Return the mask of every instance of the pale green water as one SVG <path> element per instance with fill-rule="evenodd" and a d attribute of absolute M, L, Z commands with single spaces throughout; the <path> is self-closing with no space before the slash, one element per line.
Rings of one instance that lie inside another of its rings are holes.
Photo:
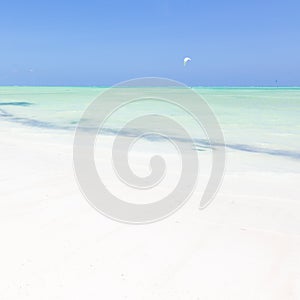
<path fill-rule="evenodd" d="M 194 88 L 198 93 L 206 100 L 215 113 L 223 130 L 226 142 L 229 148 L 238 150 L 286 156 L 295 159 L 300 159 L 300 88 Z M 74 130 L 83 112 L 90 102 L 99 94 L 105 90 L 104 88 L 76 87 L 0 87 L 0 126 L 2 121 L 9 121 L 20 126 L 36 127 L 42 130 L 49 128 L 56 130 Z M 184 124 L 191 127 L 197 136 L 197 129 L 192 123 L 187 116 L 178 111 L 170 112 L 169 108 L 162 106 L 150 107 L 146 105 L 135 108 L 146 112 L 150 109 L 155 109 L 159 113 L 174 114 Z M 130 107 L 130 113 L 134 115 L 134 107 Z M 126 119 L 126 111 L 123 117 Z"/>

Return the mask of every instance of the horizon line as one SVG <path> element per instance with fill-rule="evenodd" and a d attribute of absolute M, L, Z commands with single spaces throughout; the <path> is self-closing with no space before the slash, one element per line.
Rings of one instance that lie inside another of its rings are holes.
<path fill-rule="evenodd" d="M 0 85 L 0 88 L 7 87 L 20 87 L 37 88 L 41 87 L 41 88 L 45 87 L 49 87 L 74 88 L 110 88 L 116 86 L 114 85 Z M 211 85 L 213 86 L 207 85 L 203 86 L 199 85 L 195 85 L 193 86 L 189 86 L 187 87 L 194 88 L 245 88 L 295 88 L 300 88 L 300 84 L 299 86 L 290 86 L 286 85 L 282 86 L 266 85 L 261 85 L 257 86 L 251 85 L 222 85 Z M 154 86 L 157 87 L 165 87 L 163 86 Z M 127 86 L 132 88 L 134 87 L 132 86 Z"/>

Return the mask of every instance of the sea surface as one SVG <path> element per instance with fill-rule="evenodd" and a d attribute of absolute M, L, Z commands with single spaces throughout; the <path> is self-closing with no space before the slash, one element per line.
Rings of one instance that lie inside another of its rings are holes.
<path fill-rule="evenodd" d="M 285 158 L 291 161 L 300 161 L 300 88 L 201 88 L 196 87 L 192 89 L 199 94 L 209 105 L 215 114 L 223 131 L 227 149 L 242 152 Z M 94 87 L 0 87 L 0 124 L 9 122 L 15 126 L 40 129 L 41 133 L 45 130 L 68 131 L 74 131 L 83 113 L 90 103 L 108 88 Z M 187 126 L 198 141 L 200 146 L 205 150 L 205 137 L 193 122 L 189 115 L 185 115 L 184 111 L 170 109 L 167 105 L 163 104 L 150 105 L 145 102 L 145 105 L 133 106 L 128 107 L 124 112 L 109 120 L 106 127 L 109 134 L 114 134 L 114 129 L 120 120 L 125 121 L 136 113 L 156 112 L 162 115 L 176 116 L 176 118 L 182 125 Z M 198 104 L 195 103 L 195 110 Z"/>

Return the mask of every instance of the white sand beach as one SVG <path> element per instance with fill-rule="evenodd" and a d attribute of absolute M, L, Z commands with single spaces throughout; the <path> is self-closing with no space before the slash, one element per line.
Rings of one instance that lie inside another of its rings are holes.
<path fill-rule="evenodd" d="M 300 184 L 300 173 L 275 169 L 287 164 L 298 166 L 300 162 L 266 155 L 228 150 L 227 169 L 222 186 L 214 202 L 204 210 L 198 210 L 200 194 L 196 192 L 183 208 L 164 220 L 153 224 L 135 226 L 115 222 L 103 216 L 91 207 L 80 192 L 73 173 L 72 151 L 73 133 L 27 127 L 3 121 L 0 130 L 0 155 L 1 159 L 0 180 L 1 201 L 0 206 L 1 255 L 0 260 L 0 298 L 4 300 L 43 299 L 193 299 L 300 299 L 300 293 Z"/>

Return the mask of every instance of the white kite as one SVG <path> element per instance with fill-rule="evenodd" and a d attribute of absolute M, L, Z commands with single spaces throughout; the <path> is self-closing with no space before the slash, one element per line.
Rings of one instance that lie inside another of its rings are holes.
<path fill-rule="evenodd" d="M 190 60 L 191 62 L 191 58 L 189 57 L 185 57 L 184 60 L 184 66 L 186 66 L 186 65 Z"/>

